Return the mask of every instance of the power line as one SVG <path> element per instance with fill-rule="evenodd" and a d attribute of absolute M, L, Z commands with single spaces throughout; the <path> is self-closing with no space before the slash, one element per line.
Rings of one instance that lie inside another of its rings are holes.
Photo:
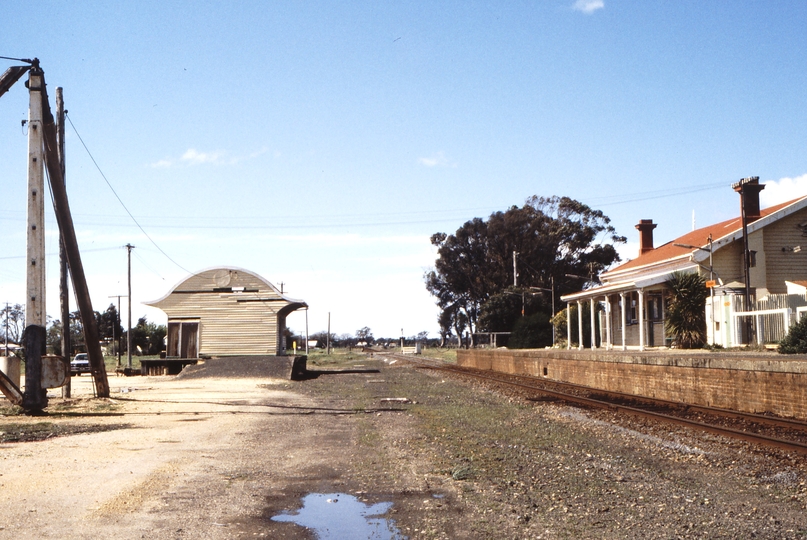
<path fill-rule="evenodd" d="M 120 247 L 110 247 L 108 248 L 82 249 L 82 253 L 91 252 L 109 251 L 114 250 L 120 249 Z M 10 256 L 0 257 L 0 261 L 1 260 L 23 259 L 27 256 L 22 255 L 18 256 Z M 58 256 L 59 254 L 58 252 L 54 253 L 53 252 L 45 254 L 48 257 Z"/>
<path fill-rule="evenodd" d="M 192 273 L 177 262 L 166 253 L 151 237 L 135 218 L 123 202 L 94 158 L 92 154 L 75 127 L 70 117 L 66 113 L 65 116 L 71 125 L 79 140 L 93 163 L 110 189 L 126 212 L 138 228 L 155 247 L 169 260 L 182 270 L 190 274 Z"/>

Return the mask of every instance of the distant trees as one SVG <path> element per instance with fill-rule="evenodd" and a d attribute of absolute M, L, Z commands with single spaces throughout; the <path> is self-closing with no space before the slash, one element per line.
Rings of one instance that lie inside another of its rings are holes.
<path fill-rule="evenodd" d="M 164 348 L 164 339 L 166 335 L 166 326 L 147 321 L 146 316 L 139 318 L 136 326 L 132 330 L 132 337 L 133 353 L 137 351 L 142 354 L 147 355 L 152 355 L 159 354 Z M 123 350 L 125 351 L 126 344 L 128 339 L 124 331 L 123 340 Z"/>
<path fill-rule="evenodd" d="M 0 318 L 0 337 L 4 343 L 6 339 L 12 343 L 20 344 L 25 326 L 25 307 L 20 304 L 13 304 L 5 307 L 2 311 Z"/>
<path fill-rule="evenodd" d="M 356 331 L 356 342 L 363 342 L 370 346 L 373 343 L 374 339 L 372 332 L 370 328 L 366 326 Z"/>
<path fill-rule="evenodd" d="M 503 212 L 495 212 L 486 220 L 475 218 L 462 225 L 454 234 L 435 233 L 430 242 L 439 249 L 435 268 L 424 275 L 426 287 L 435 298 L 441 310 L 439 321 L 443 333 L 451 326 L 460 336 L 466 329 L 472 334 L 479 329 L 484 305 L 513 284 L 513 251 L 517 252 L 518 282 L 520 286 L 550 289 L 554 280 L 556 300 L 561 295 L 579 290 L 580 281 L 566 278 L 567 274 L 596 275 L 620 259 L 613 244 L 625 243 L 625 238 L 618 235 L 605 214 L 567 197 L 542 197 L 532 196 L 522 208 L 514 206 Z M 520 298 L 516 309 L 511 301 L 501 298 L 490 305 L 483 323 L 484 329 L 509 327 L 506 331 L 512 330 L 513 317 L 494 316 L 500 305 L 508 304 L 510 312 L 515 311 L 517 318 L 521 316 Z"/>

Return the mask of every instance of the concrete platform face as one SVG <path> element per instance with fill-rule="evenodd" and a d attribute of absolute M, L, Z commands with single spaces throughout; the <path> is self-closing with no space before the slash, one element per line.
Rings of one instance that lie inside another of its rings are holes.
<path fill-rule="evenodd" d="M 594 388 L 685 403 L 718 407 L 746 412 L 765 413 L 807 420 L 807 357 L 775 354 L 729 353 L 702 351 L 576 351 L 545 349 L 535 350 L 477 349 L 459 351 L 457 361 L 460 366 L 506 373 L 526 375 L 583 385 Z"/>
<path fill-rule="evenodd" d="M 200 360 L 198 364 L 186 366 L 176 378 L 194 378 L 211 377 L 234 378 L 249 378 L 258 377 L 277 378 L 289 380 L 298 380 L 305 377 L 307 356 L 297 355 L 299 356 L 241 356 L 225 357 Z"/>

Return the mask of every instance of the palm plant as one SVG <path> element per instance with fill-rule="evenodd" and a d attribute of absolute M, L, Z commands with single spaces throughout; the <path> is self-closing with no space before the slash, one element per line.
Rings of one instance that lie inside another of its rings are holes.
<path fill-rule="evenodd" d="M 696 274 L 680 272 L 672 272 L 670 279 L 665 283 L 671 292 L 671 297 L 667 307 L 667 313 L 665 327 L 668 334 L 673 336 L 674 342 L 679 348 L 696 348 L 702 346 L 706 340 L 706 330 L 705 301 L 708 296 L 704 278 Z"/>

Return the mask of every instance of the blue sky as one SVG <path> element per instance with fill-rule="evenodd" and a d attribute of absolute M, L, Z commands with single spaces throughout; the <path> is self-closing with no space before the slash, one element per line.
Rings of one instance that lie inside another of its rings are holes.
<path fill-rule="evenodd" d="M 423 286 L 423 275 L 436 255 L 427 238 L 435 232 L 453 232 L 466 220 L 523 203 L 530 195 L 566 195 L 604 211 L 629 242 L 622 253 L 631 258 L 637 250 L 636 222 L 649 217 L 658 223 L 655 240 L 663 243 L 691 229 L 693 212 L 698 226 L 736 216 L 740 203 L 730 184 L 753 174 L 769 185 L 762 194 L 764 206 L 807 193 L 807 109 L 804 104 L 807 70 L 807 4 L 800 2 L 663 2 L 546 0 L 502 3 L 462 2 L 69 2 L 3 3 L 0 7 L 0 56 L 40 58 L 51 95 L 62 85 L 71 122 L 67 130 L 68 191 L 96 310 L 126 290 L 126 243 L 133 243 L 133 314 L 164 323 L 164 315 L 139 303 L 161 297 L 188 272 L 221 265 L 248 268 L 309 303 L 309 331 L 325 330 L 329 311 L 335 333 L 352 333 L 365 325 L 384 337 L 436 330 L 437 309 Z M 24 301 L 26 138 L 19 121 L 27 117 L 27 93 L 20 82 L 0 99 L 0 227 L 0 302 Z M 48 312 L 58 312 L 56 257 L 48 258 Z M 76 134 L 83 139 L 108 181 L 151 239 L 135 225 L 95 167 Z M 49 217 L 48 253 L 57 252 L 55 219 Z M 305 317 L 295 314 L 288 323 L 296 330 L 304 329 Z"/>

